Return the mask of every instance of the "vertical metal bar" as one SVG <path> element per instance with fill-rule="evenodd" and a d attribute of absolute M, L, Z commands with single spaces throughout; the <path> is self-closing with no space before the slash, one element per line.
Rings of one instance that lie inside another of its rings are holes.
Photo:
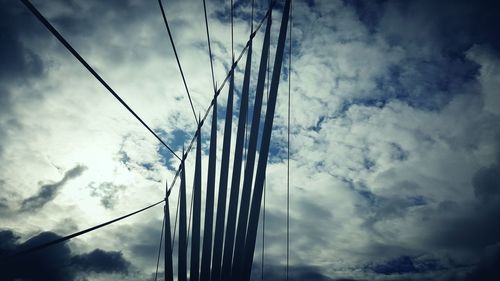
<path fill-rule="evenodd" d="M 187 281 L 187 225 L 186 202 L 186 188 L 185 165 L 185 155 L 183 150 L 183 158 L 181 164 L 181 175 L 180 194 L 179 198 L 180 202 L 179 207 L 179 236 L 178 259 L 178 281 Z"/>
<path fill-rule="evenodd" d="M 245 239 L 247 228 L 247 223 L 251 193 L 252 180 L 253 178 L 257 143 L 260 121 L 261 109 L 265 84 L 265 78 L 270 42 L 270 31 L 272 20 L 272 13 L 270 12 L 267 23 L 261 56 L 256 92 L 249 142 L 242 191 L 242 195 L 236 240 L 235 253 L 235 258 L 233 262 L 233 279 L 237 274 L 236 272 L 241 265 L 241 260 L 243 256 Z"/>
<path fill-rule="evenodd" d="M 231 77 L 226 110 L 223 145 L 222 153 L 220 177 L 219 184 L 219 190 L 217 206 L 217 210 L 215 230 L 214 239 L 213 256 L 212 260 L 211 281 L 219 281 L 220 277 L 223 248 L 224 229 L 227 191 L 227 187 L 229 167 L 230 147 L 231 143 L 232 123 L 233 105 L 234 73 L 231 73 Z"/>
<path fill-rule="evenodd" d="M 287 216 L 286 230 L 287 235 L 286 248 L 286 281 L 290 280 L 289 279 L 289 273 L 290 241 L 290 125 L 291 121 L 290 117 L 291 109 L 291 82 L 292 54 L 292 33 L 293 17 L 292 18 L 293 11 L 293 6 L 291 2 L 290 7 L 290 12 L 289 37 L 289 41 L 288 74 L 288 101 L 287 124 Z M 264 202 L 265 198 L 264 196 Z M 265 201 L 264 205 L 265 206 Z"/>
<path fill-rule="evenodd" d="M 217 101 L 215 96 L 214 101 L 213 114 L 212 118 L 210 144 L 209 157 L 207 183 L 205 216 L 204 225 L 203 245 L 201 263 L 201 271 L 200 280 L 210 280 L 210 270 L 212 250 L 213 224 L 214 201 L 215 183 L 216 162 L 217 138 Z"/>
<path fill-rule="evenodd" d="M 271 135 L 274 116 L 282 64 L 283 55 L 288 23 L 290 6 L 290 0 L 286 0 L 280 30 L 272 78 L 271 85 L 264 126 L 258 164 L 254 190 L 251 205 L 248 230 L 245 243 L 245 248 L 244 259 L 241 278 L 236 279 L 245 281 L 250 280 L 251 267 L 253 260 L 259 217 L 264 182 L 267 165 Z"/>
<path fill-rule="evenodd" d="M 241 171 L 244 134 L 247 116 L 248 106 L 249 79 L 250 73 L 252 50 L 252 43 L 250 40 L 247 56 L 244 81 L 243 85 L 237 133 L 233 170 L 228 217 L 225 243 L 221 276 L 221 280 L 230 280 L 231 276 L 234 242 L 236 223 L 238 200 Z"/>
<path fill-rule="evenodd" d="M 195 170 L 194 180 L 193 187 L 193 205 L 191 246 L 190 271 L 190 281 L 199 281 L 200 248 L 200 234 L 201 212 L 201 126 L 201 122 L 198 128 L 196 157 Z"/>
<path fill-rule="evenodd" d="M 171 228 L 170 221 L 169 204 L 168 199 L 169 195 L 168 191 L 165 198 L 164 215 L 165 219 L 164 232 L 164 241 L 165 246 L 164 251 L 164 271 L 165 281 L 173 281 L 173 268 L 172 253 Z"/>

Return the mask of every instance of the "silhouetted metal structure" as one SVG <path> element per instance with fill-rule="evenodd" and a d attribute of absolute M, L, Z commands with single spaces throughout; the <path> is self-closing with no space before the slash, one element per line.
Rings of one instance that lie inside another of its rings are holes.
<path fill-rule="evenodd" d="M 206 6 L 203 0 L 205 19 L 214 88 L 214 96 L 211 104 L 212 114 L 209 155 L 206 186 L 202 186 L 202 141 L 201 130 L 208 113 L 203 117 L 196 118 L 197 130 L 187 150 L 182 152 L 182 159 L 165 143 L 150 128 L 117 94 L 39 12 L 28 0 L 21 0 L 28 8 L 47 28 L 108 90 L 129 111 L 181 162 L 171 186 L 166 192 L 165 199 L 152 205 L 130 214 L 97 226 L 72 234 L 14 255 L 24 255 L 70 239 L 143 211 L 164 202 L 164 278 L 169 281 L 174 280 L 174 246 L 175 228 L 172 234 L 168 196 L 180 173 L 179 204 L 178 246 L 177 253 L 177 280 L 182 281 L 203 281 L 236 280 L 249 281 L 253 259 L 272 130 L 290 12 L 291 0 L 285 0 L 278 39 L 268 101 L 262 131 L 260 130 L 262 103 L 269 57 L 273 2 L 266 14 L 266 25 L 258 73 L 245 166 L 243 167 L 243 154 L 245 143 L 245 133 L 250 100 L 250 87 L 253 45 L 252 41 L 264 20 L 259 25 L 254 32 L 252 19 L 252 31 L 246 47 L 235 62 L 234 51 L 231 58 L 232 64 L 228 75 L 217 91 L 213 71 Z M 225 118 L 217 206 L 215 211 L 215 202 L 217 134 L 217 97 L 229 78 L 229 88 Z M 246 49 L 247 53 L 240 103 L 232 168 L 230 162 L 234 91 L 234 69 Z M 185 160 L 195 140 L 196 152 L 192 198 L 191 222 L 187 218 L 186 177 Z M 160 8 L 184 83 L 193 113 L 195 113 L 161 0 L 159 0 Z M 204 221 L 202 225 L 202 196 L 205 189 Z M 232 171 L 229 203 L 227 197 L 230 170 Z M 261 134 L 259 155 L 257 167 L 255 165 L 260 132 Z M 190 249 L 190 267 L 188 272 L 188 253 Z M 243 179 L 240 177 L 244 167 Z M 192 225 L 190 234 L 188 224 Z M 191 246 L 187 246 L 191 237 Z"/>
<path fill-rule="evenodd" d="M 216 99 L 213 104 L 209 159 L 208 177 L 206 192 L 205 219 L 201 266 L 201 279 L 198 265 L 199 259 L 199 236 L 200 194 L 201 190 L 199 180 L 201 170 L 200 157 L 200 135 L 198 133 L 195 172 L 193 218 L 190 280 L 204 280 L 219 281 L 240 280 L 249 281 L 255 248 L 259 218 L 273 123 L 286 39 L 290 6 L 290 0 L 285 1 L 278 40 L 264 123 L 261 134 L 259 156 L 256 168 L 255 164 L 259 132 L 261 120 L 261 111 L 269 49 L 272 18 L 269 10 L 260 61 L 255 98 L 253 105 L 252 120 L 243 180 L 241 185 L 241 172 L 243 164 L 243 153 L 249 100 L 252 54 L 252 40 L 249 40 L 240 104 L 232 171 L 230 196 L 225 224 L 227 187 L 229 170 L 229 158 L 233 104 L 233 89 L 234 78 L 231 71 L 230 85 L 225 123 L 219 191 L 213 253 L 213 257 L 209 258 L 211 254 L 214 204 L 217 110 Z M 252 180 L 256 170 L 255 181 Z"/>

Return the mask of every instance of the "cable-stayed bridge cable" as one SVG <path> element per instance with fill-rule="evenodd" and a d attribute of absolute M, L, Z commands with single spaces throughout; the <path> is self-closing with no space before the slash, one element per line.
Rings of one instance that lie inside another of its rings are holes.
<path fill-rule="evenodd" d="M 190 94 L 181 64 L 178 55 L 173 38 L 164 9 L 162 2 L 162 0 L 158 0 L 159 5 L 162 15 L 167 31 L 177 63 L 183 82 L 189 101 L 194 117 L 195 120 L 198 125 L 199 121 L 196 116 L 196 114 L 192 100 Z"/>
<path fill-rule="evenodd" d="M 211 71 L 214 93 L 216 93 L 217 89 L 216 90 L 215 78 L 214 74 L 213 63 L 211 47 L 210 34 L 209 30 L 207 13 L 206 6 L 206 2 L 207 1 L 203 0 L 204 14 L 206 30 L 208 44 L 208 48 L 210 60 Z"/>
<path fill-rule="evenodd" d="M 41 250 L 46 248 L 66 241 L 79 236 L 98 229 L 108 225 L 124 219 L 139 213 L 156 206 L 165 201 L 163 198 L 162 200 L 143 208 L 128 214 L 112 220 L 86 229 L 66 236 L 56 239 L 34 247 L 15 253 L 13 255 L 3 258 L 2 257 L 2 261 L 11 259 Z"/>
<path fill-rule="evenodd" d="M 181 160 L 181 158 L 152 130 L 125 102 L 107 83 L 85 60 L 64 38 L 40 12 L 33 6 L 29 0 L 20 0 L 39 20 L 66 48 L 107 90 L 138 120 L 148 131 L 174 155 L 177 159 Z"/>

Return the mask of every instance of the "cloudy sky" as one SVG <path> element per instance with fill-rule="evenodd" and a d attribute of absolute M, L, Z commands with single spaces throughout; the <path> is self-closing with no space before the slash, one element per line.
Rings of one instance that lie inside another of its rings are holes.
<path fill-rule="evenodd" d="M 291 75 L 291 140 L 290 275 L 296 280 L 496 280 L 500 274 L 500 90 L 500 20 L 496 1 L 379 1 L 293 0 L 292 67 L 290 76 L 286 59 L 279 92 L 266 189 L 265 265 L 263 273 L 266 280 L 283 280 L 286 251 L 286 180 L 287 82 Z M 19 1 L 0 0 L 0 256 L 107 221 L 163 199 L 165 181 L 172 181 L 178 163 L 35 18 Z M 73 46 L 122 97 L 178 154 L 191 138 L 196 127 L 156 0 L 92 1 L 38 0 L 33 2 Z M 152 280 L 163 212 L 160 206 L 120 222 L 20 260 L 16 265 L 1 268 L 2 280 Z M 203 115 L 213 95 L 202 1 L 168 1 L 163 1 L 196 111 Z M 231 44 L 228 1 L 207 0 L 216 80 L 221 85 L 230 65 Z M 239 54 L 250 34 L 251 1 L 235 1 L 235 52 Z M 263 35 L 260 31 L 254 42 L 251 89 L 255 87 Z M 227 87 L 219 97 L 218 154 L 220 159 Z M 274 54 L 283 1 L 279 1 L 273 12 L 272 59 Z M 261 278 L 262 234 L 260 227 L 252 278 Z M 244 67 L 244 56 L 236 71 L 235 119 L 237 115 Z M 209 123 L 203 129 L 203 166 L 207 167 Z M 255 23 L 262 18 L 268 1 L 256 0 Z M 187 161 L 188 197 L 193 175 L 193 153 Z M 177 185 L 173 188 L 171 205 L 176 205 Z"/>

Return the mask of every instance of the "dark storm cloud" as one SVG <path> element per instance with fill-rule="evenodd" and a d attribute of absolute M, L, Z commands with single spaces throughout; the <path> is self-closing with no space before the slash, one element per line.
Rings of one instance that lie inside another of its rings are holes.
<path fill-rule="evenodd" d="M 452 96 L 457 94 L 465 82 L 475 81 L 480 66 L 465 57 L 465 52 L 475 45 L 486 45 L 491 47 L 500 55 L 500 38 L 496 27 L 500 25 L 500 19 L 497 15 L 500 5 L 498 1 L 344 1 L 345 4 L 354 8 L 359 18 L 371 32 L 373 36 L 379 36 L 396 48 L 402 48 L 408 55 L 396 64 L 391 66 L 387 73 L 376 79 L 377 85 L 375 92 L 382 91 L 381 98 L 382 103 L 390 97 L 406 101 L 410 105 L 432 109 L 438 109 L 449 102 Z"/>
<path fill-rule="evenodd" d="M 383 263 L 376 264 L 367 266 L 367 269 L 380 274 L 388 275 L 410 273 L 419 273 L 431 271 L 435 271 L 444 268 L 440 264 L 438 260 L 434 259 L 420 260 L 415 260 L 414 258 L 407 256 L 401 256 L 394 259 L 389 260 Z"/>
<path fill-rule="evenodd" d="M 467 281 L 474 281 L 478 280 L 485 281 L 497 281 L 500 276 L 500 244 L 491 247 L 487 249 L 481 260 L 478 264 L 476 268 L 472 271 L 468 273 L 465 279 Z"/>
<path fill-rule="evenodd" d="M 3 139 L 7 136 L 8 128 L 14 126 L 20 126 L 15 118 L 11 116 L 12 108 L 15 103 L 14 98 L 12 95 L 11 86 L 23 84 L 31 78 L 43 76 L 45 67 L 41 59 L 34 50 L 26 47 L 23 38 L 30 37 L 35 37 L 35 31 L 37 29 L 30 20 L 28 13 L 22 9 L 20 1 L 16 1 L 0 0 L 0 102 L 0 156 L 3 152 L 4 148 Z"/>
<path fill-rule="evenodd" d="M 495 245 L 487 248 L 485 252 L 480 258 L 478 263 L 471 266 L 462 264 L 454 264 L 454 267 L 447 267 L 441 264 L 438 260 L 432 259 L 417 259 L 407 256 L 403 256 L 378 264 L 373 264 L 366 267 L 365 270 L 369 270 L 384 275 L 390 275 L 392 280 L 396 281 L 403 280 L 408 281 L 412 280 L 427 281 L 496 281 L 500 275 L 500 245 Z"/>
<path fill-rule="evenodd" d="M 8 86 L 21 82 L 26 83 L 30 78 L 39 77 L 45 73 L 48 68 L 39 55 L 47 53 L 47 44 L 57 41 L 30 12 L 20 1 L 0 0 L 0 63 L 0 113 L 6 112 L 12 105 L 12 98 Z M 122 30 L 129 27 L 154 14 L 160 19 L 160 15 L 154 1 L 149 5 L 138 5 L 132 1 L 120 1 L 87 1 L 83 3 L 79 1 L 51 1 L 50 4 L 34 1 L 34 5 L 63 33 L 71 44 L 75 44 L 77 50 L 96 44 L 95 40 L 89 40 L 89 36 L 101 26 L 100 18 L 112 19 L 107 25 L 111 24 Z M 120 49 L 114 48 L 108 54 L 118 61 L 121 57 Z M 102 41 L 97 44 L 101 47 L 111 47 L 106 45 L 106 41 Z M 102 15 L 96 18 L 96 14 Z"/>
<path fill-rule="evenodd" d="M 38 209 L 42 207 L 47 203 L 53 200 L 56 196 L 58 192 L 61 188 L 65 184 L 70 180 L 75 178 L 79 176 L 87 169 L 85 166 L 77 165 L 77 166 L 66 172 L 63 178 L 59 181 L 55 183 L 42 185 L 39 190 L 37 194 L 24 200 L 23 199 L 21 210 L 24 211 L 33 211 Z"/>
<path fill-rule="evenodd" d="M 42 60 L 40 56 L 47 53 L 47 47 L 49 43 L 53 44 L 57 41 L 30 12 L 20 1 L 0 0 L 0 62 L 0 108 L 0 112 L 6 112 L 12 105 L 12 99 L 8 86 L 27 82 L 32 78 L 42 76 L 47 70 L 47 65 Z M 153 0 L 150 5 L 138 5 L 131 1 L 88 1 L 84 3 L 77 1 L 52 1 L 48 3 L 33 1 L 35 6 L 53 23 L 77 50 L 85 49 L 101 40 L 89 40 L 89 38 L 101 24 L 100 19 L 104 18 L 111 19 L 111 24 L 122 30 L 131 26 L 155 13 L 160 18 L 156 4 Z M 113 47 L 112 51 L 106 52 L 116 60 L 120 60 L 122 56 L 119 49 Z M 97 44 L 105 48 L 114 46 L 106 46 L 106 41 L 102 41 Z M 96 19 L 95 14 L 102 15 Z"/>
<path fill-rule="evenodd" d="M 360 21 L 364 23 L 369 29 L 373 33 L 377 27 L 381 17 L 383 13 L 383 6 L 386 1 L 385 0 L 379 1 L 381 0 L 374 1 L 352 0 L 347 0 L 349 1 L 343 0 L 344 4 L 349 5 L 355 8 L 357 14 Z"/>
<path fill-rule="evenodd" d="M 128 261 L 124 259 L 120 252 L 106 251 L 100 249 L 96 249 L 92 252 L 79 255 L 73 255 L 67 244 L 57 244 L 46 249 L 13 259 L 0 261 L 0 271 L 2 275 L 2 280 L 8 281 L 17 280 L 25 280 L 40 281 L 44 280 L 59 281 L 68 281 L 77 280 L 78 274 L 94 273 L 127 273 L 130 265 Z M 56 234 L 51 232 L 44 232 L 37 235 L 22 243 L 18 243 L 18 238 L 11 230 L 0 231 L 0 254 L 2 258 L 12 254 L 61 237 Z"/>
<path fill-rule="evenodd" d="M 433 230 L 436 234 L 434 242 L 440 246 L 463 249 L 476 249 L 480 250 L 495 244 L 500 243 L 500 226 L 497 222 L 498 216 L 500 216 L 500 169 L 499 162 L 490 166 L 479 169 L 474 176 L 472 182 L 473 189 L 478 201 L 473 208 L 466 208 L 452 201 L 442 202 L 436 211 L 439 215 L 441 213 L 448 214 L 452 213 L 456 215 L 438 218 L 437 223 Z"/>
<path fill-rule="evenodd" d="M 376 223 L 393 220 L 397 221 L 409 216 L 416 216 L 415 221 L 425 222 L 420 237 L 424 244 L 428 245 L 436 251 L 445 251 L 473 257 L 489 248 L 494 247 L 500 243 L 500 227 L 496 220 L 500 214 L 500 201 L 498 180 L 499 166 L 495 164 L 489 167 L 480 169 L 476 174 L 473 181 L 474 187 L 478 201 L 467 204 L 461 204 L 450 200 L 414 209 L 411 214 L 409 212 L 413 206 L 423 206 L 416 202 L 398 199 L 389 199 L 376 196 L 371 202 L 371 215 L 366 219 L 364 224 L 367 232 L 377 235 L 379 231 L 374 227 Z M 452 263 L 447 265 L 441 264 L 442 261 L 433 259 L 424 260 L 420 259 L 416 261 L 413 257 L 405 256 L 399 256 L 387 261 L 368 266 L 369 269 L 377 273 L 387 275 L 407 273 L 419 273 L 443 269 L 452 271 L 461 266 L 459 261 L 453 261 L 453 256 L 448 257 L 447 263 Z M 374 261 L 377 254 L 382 252 L 386 255 L 397 255 L 397 253 L 413 253 L 414 249 L 395 246 L 388 241 L 384 244 L 371 243 L 365 252 L 374 254 Z M 469 265 L 475 272 L 491 263 L 491 254 L 478 263 L 473 262 Z M 483 261 L 486 258 L 488 262 Z"/>
<path fill-rule="evenodd" d="M 414 277 L 405 280 L 497 280 L 500 275 L 499 267 L 500 261 L 500 227 L 497 221 L 500 214 L 500 187 L 498 177 L 500 173 L 499 165 L 496 163 L 490 166 L 479 169 L 473 178 L 471 185 L 478 200 L 470 204 L 461 204 L 450 200 L 427 206 L 412 214 L 417 217 L 416 221 L 426 221 L 425 229 L 421 235 L 425 244 L 430 246 L 436 251 L 444 251 L 472 257 L 470 261 L 465 265 L 451 255 L 444 260 L 436 259 L 418 259 L 408 256 L 397 256 L 392 259 L 381 261 L 368 265 L 366 269 L 382 275 L 393 275 L 410 274 Z M 378 197 L 371 200 L 374 213 L 365 223 L 368 233 L 378 233 L 373 226 L 377 221 L 390 220 L 409 216 L 408 209 L 413 204 L 407 204 L 399 200 L 382 200 Z M 380 253 L 396 255 L 401 252 L 412 253 L 413 249 L 396 248 L 391 244 L 380 244 L 372 243 L 370 247 L 372 253 Z M 480 252 L 485 252 L 484 254 L 477 256 Z M 465 275 L 458 272 L 465 271 Z M 425 272 L 427 277 L 422 277 Z M 371 252 L 367 248 L 367 253 Z"/>
<path fill-rule="evenodd" d="M 33 77 L 38 77 L 43 74 L 44 70 L 43 62 L 36 52 L 26 47 L 24 40 L 28 37 L 36 36 L 36 32 L 39 28 L 34 25 L 30 15 L 23 8 L 20 1 L 16 1 L 0 0 L 0 95 L 0 114 L 9 112 L 12 105 L 12 99 L 11 94 L 7 85 L 15 84 Z"/>
<path fill-rule="evenodd" d="M 0 46 L 0 60 L 2 61 L 2 65 L 0 68 L 0 79 L 8 79 L 17 78 L 21 76 L 40 75 L 43 70 L 43 64 L 39 56 L 30 50 L 26 49 L 18 36 L 15 32 L 14 28 L 7 26 L 0 26 L 0 42 L 2 43 Z"/>
<path fill-rule="evenodd" d="M 434 245 L 435 249 L 455 251 L 460 251 L 472 254 L 476 253 L 488 246 L 500 242 L 500 227 L 497 222 L 497 219 L 500 214 L 500 205 L 496 202 L 497 205 L 491 205 L 485 206 L 481 203 L 473 206 L 464 206 L 452 201 L 446 201 L 439 204 L 438 208 L 427 210 L 420 215 L 422 220 L 426 217 L 431 218 L 431 223 L 428 227 L 427 239 L 430 245 Z"/>
<path fill-rule="evenodd" d="M 142 33 L 139 29 L 150 23 L 151 19 L 155 19 L 158 24 L 158 31 L 160 35 L 164 35 L 164 28 L 161 24 L 161 15 L 156 1 L 144 1 L 138 2 L 133 0 L 89 1 L 71 1 L 59 0 L 54 3 L 34 2 L 35 6 L 45 15 L 49 15 L 48 11 L 52 12 L 52 17 L 48 19 L 80 54 L 87 59 L 88 54 L 95 51 L 105 55 L 105 61 L 98 62 L 108 65 L 118 66 L 123 63 L 128 65 L 127 56 L 134 56 L 145 57 L 148 51 L 144 50 L 128 50 L 122 45 L 117 44 L 116 40 L 107 40 L 111 37 L 127 41 L 132 41 L 136 39 L 135 33 Z M 45 31 L 39 33 L 50 40 L 55 40 L 49 32 Z M 166 10 L 171 13 L 170 6 L 167 5 Z M 97 72 L 106 77 L 106 73 Z M 92 65 L 96 62 L 88 61 Z"/>
<path fill-rule="evenodd" d="M 477 199 L 473 206 L 465 208 L 461 205 L 453 201 L 445 201 L 439 204 L 438 208 L 434 210 L 435 214 L 436 223 L 432 229 L 434 236 L 433 241 L 437 247 L 445 247 L 453 249 L 458 249 L 470 251 L 479 251 L 496 244 L 500 243 L 500 226 L 497 221 L 500 214 L 500 170 L 499 161 L 491 166 L 482 168 L 477 171 L 472 180 L 472 187 Z M 432 213 L 426 213 L 422 216 L 428 216 Z"/>
<path fill-rule="evenodd" d="M 496 28 L 500 23 L 497 12 L 500 7 L 499 2 L 494 0 L 476 1 L 461 0 L 457 1 L 448 0 L 442 1 L 360 1 L 356 0 L 343 2 L 354 7 L 361 21 L 375 31 L 382 32 L 396 42 L 401 41 L 418 43 L 421 38 L 433 39 L 433 43 L 437 43 L 447 50 L 443 51 L 463 52 L 468 49 L 474 44 L 480 44 L 487 43 L 500 52 L 500 40 Z M 394 24 L 389 28 L 390 23 Z M 426 44 L 424 41 L 419 43 Z"/>
<path fill-rule="evenodd" d="M 92 31 L 96 31 L 101 26 L 101 20 L 110 20 L 112 25 L 123 28 L 129 27 L 152 14 L 156 15 L 160 19 L 157 1 L 153 1 L 143 4 L 133 0 L 85 1 L 85 2 L 74 0 L 56 0 L 49 3 L 41 1 L 31 1 L 45 16 L 51 16 L 49 19 L 57 28 L 71 36 L 77 35 L 90 36 Z M 27 10 L 22 4 L 19 4 L 22 10 L 26 11 L 29 16 L 32 17 L 37 25 L 41 25 Z M 46 31 L 40 36 L 51 37 L 50 32 Z M 95 14 L 100 14 L 100 17 L 95 17 Z"/>
<path fill-rule="evenodd" d="M 129 266 L 128 262 L 125 260 L 120 252 L 107 252 L 101 249 L 97 249 L 92 252 L 80 255 L 74 256 L 72 259 L 72 263 L 73 263 L 82 270 L 88 272 L 105 273 L 109 273 L 113 272 L 117 273 L 122 272 L 126 272 Z"/>
<path fill-rule="evenodd" d="M 0 60 L 2 63 L 0 66 L 0 79 L 14 79 L 32 76 L 37 76 L 43 73 L 44 67 L 40 58 L 33 50 L 27 49 L 23 40 L 28 36 L 33 36 L 37 28 L 34 26 L 29 14 L 23 8 L 20 1 L 14 1 L 0 0 Z"/>
<path fill-rule="evenodd" d="M 479 68 L 477 64 L 462 58 L 444 57 L 440 57 L 430 61 L 419 58 L 415 59 L 409 58 L 404 61 L 390 76 L 390 81 L 384 80 L 384 78 L 380 79 L 381 90 L 394 89 L 394 95 L 400 99 L 405 100 L 411 105 L 433 109 L 444 105 L 450 101 L 452 95 L 457 93 L 463 83 L 474 80 Z M 384 85 L 388 86 L 386 89 Z"/>

